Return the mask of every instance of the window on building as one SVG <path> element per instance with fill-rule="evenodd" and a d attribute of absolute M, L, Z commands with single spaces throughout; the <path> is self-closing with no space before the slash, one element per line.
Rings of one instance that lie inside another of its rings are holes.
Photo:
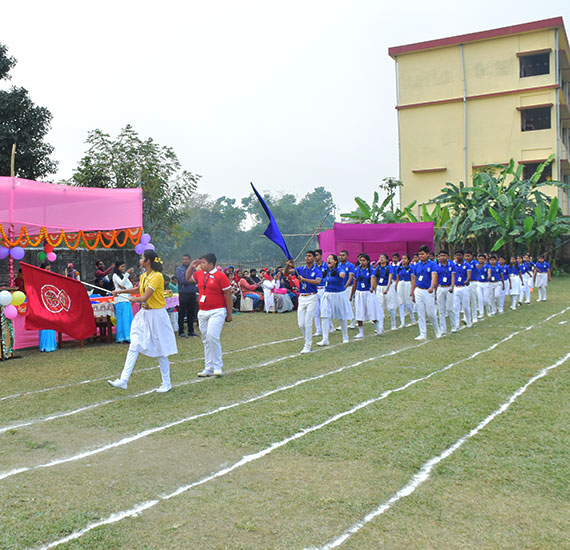
<path fill-rule="evenodd" d="M 525 109 L 521 110 L 521 131 L 529 131 L 547 129 L 551 129 L 551 106 L 546 107 L 541 107 Z"/>
<path fill-rule="evenodd" d="M 520 66 L 520 78 L 548 74 L 550 71 L 549 66 L 550 56 L 550 52 L 543 53 L 528 55 L 519 56 Z"/>
<path fill-rule="evenodd" d="M 541 163 L 537 162 L 535 163 L 528 163 L 524 164 L 523 173 L 523 179 L 527 180 L 531 178 L 534 174 Z M 545 167 L 538 182 L 540 183 L 552 180 L 552 162 L 549 165 Z"/>

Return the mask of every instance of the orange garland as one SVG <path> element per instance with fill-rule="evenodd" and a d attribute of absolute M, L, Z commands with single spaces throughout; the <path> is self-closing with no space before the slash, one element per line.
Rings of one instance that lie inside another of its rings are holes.
<path fill-rule="evenodd" d="M 97 248 L 100 243 L 103 248 L 111 248 L 114 244 L 119 247 L 126 246 L 128 239 L 134 245 L 139 243 L 142 232 L 142 228 L 131 228 L 122 230 L 102 231 L 90 231 L 86 232 L 82 231 L 67 234 L 62 229 L 59 234 L 48 234 L 46 228 L 42 227 L 39 234 L 35 239 L 29 235 L 26 226 L 22 226 L 19 236 L 14 240 L 10 240 L 6 234 L 1 223 L 0 226 L 0 242 L 3 241 L 6 246 L 11 247 L 20 246 L 24 247 L 28 246 L 37 247 L 41 245 L 43 241 L 55 248 L 60 246 L 63 240 L 68 248 L 72 250 L 76 250 L 82 241 L 86 248 L 93 250 Z M 125 239 L 121 242 L 118 237 L 123 231 L 125 234 Z M 109 240 L 106 243 L 104 238 Z"/>

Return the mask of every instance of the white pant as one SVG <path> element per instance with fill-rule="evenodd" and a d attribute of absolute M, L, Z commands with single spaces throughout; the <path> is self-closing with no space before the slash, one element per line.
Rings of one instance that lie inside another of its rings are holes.
<path fill-rule="evenodd" d="M 477 318 L 477 313 L 478 287 L 479 283 L 476 281 L 471 281 L 469 285 L 470 305 L 470 310 L 473 322 L 476 322 Z"/>
<path fill-rule="evenodd" d="M 426 315 L 430 321 L 434 328 L 437 337 L 440 333 L 437 320 L 435 302 L 435 293 L 430 294 L 427 289 L 416 288 L 414 294 L 417 307 L 418 318 L 420 334 L 421 337 L 427 337 Z"/>
<path fill-rule="evenodd" d="M 395 330 L 396 326 L 397 297 L 394 285 L 390 285 L 388 292 L 384 294 L 386 287 L 382 286 L 377 286 L 376 292 L 376 296 L 378 300 L 380 307 L 382 310 L 386 309 L 390 315 L 391 323 L 391 328 Z"/>
<path fill-rule="evenodd" d="M 501 302 L 502 282 L 488 282 L 488 290 L 489 294 L 488 299 L 488 307 L 490 314 L 494 314 L 498 311 L 502 311 Z"/>
<path fill-rule="evenodd" d="M 548 282 L 548 273 L 544 273 L 538 272 L 536 275 L 536 282 L 535 287 L 538 292 L 538 300 L 544 301 L 547 299 L 546 290 Z"/>
<path fill-rule="evenodd" d="M 298 325 L 305 339 L 305 348 L 310 350 L 312 343 L 312 328 L 315 310 L 318 303 L 318 297 L 316 293 L 304 296 L 299 294 L 298 301 L 298 308 L 297 313 L 298 321 Z"/>
<path fill-rule="evenodd" d="M 354 315 L 352 320 L 350 321 L 350 325 L 348 325 L 352 328 L 356 328 L 356 312 L 355 303 L 354 299 L 351 303 L 352 310 Z M 350 301 L 350 298 L 352 290 L 352 285 L 349 286 L 349 287 L 345 289 L 346 294 Z"/>
<path fill-rule="evenodd" d="M 209 310 L 200 310 L 198 314 L 198 322 L 204 348 L 205 360 L 205 371 L 211 373 L 221 373 L 223 367 L 221 343 L 220 338 L 226 317 L 227 313 L 226 307 Z"/>
<path fill-rule="evenodd" d="M 477 297 L 479 316 L 482 317 L 484 316 L 485 308 L 486 306 L 489 313 L 489 282 L 477 282 Z"/>
<path fill-rule="evenodd" d="M 413 304 L 412 299 L 410 295 L 411 289 L 411 281 L 398 281 L 397 293 L 400 315 L 401 326 L 405 325 L 405 310 L 407 309 L 409 313 L 411 322 L 414 322 L 413 308 Z"/>
<path fill-rule="evenodd" d="M 468 327 L 471 327 L 472 322 L 471 321 L 470 292 L 469 286 L 457 287 L 454 288 L 454 306 L 453 329 L 457 331 L 459 324 L 461 310 L 463 309 L 466 321 Z"/>
<path fill-rule="evenodd" d="M 121 374 L 120 379 L 125 382 L 128 382 L 134 368 L 139 352 L 129 348 L 122 373 Z M 169 360 L 167 356 L 156 357 L 159 364 L 163 385 L 170 386 L 170 375 Z"/>
<path fill-rule="evenodd" d="M 446 317 L 449 317 L 451 327 L 454 327 L 454 297 L 453 293 L 450 293 L 450 287 L 437 287 L 437 308 L 439 319 L 439 327 L 442 334 L 447 333 L 447 328 Z"/>
<path fill-rule="evenodd" d="M 324 295 L 325 287 L 317 287 L 317 293 L 318 299 L 316 309 L 315 307 L 314 319 L 316 330 L 316 335 L 324 333 L 321 326 L 321 303 Z M 328 332 L 334 330 L 333 323 L 332 325 L 332 320 L 328 320 L 329 325 Z"/>

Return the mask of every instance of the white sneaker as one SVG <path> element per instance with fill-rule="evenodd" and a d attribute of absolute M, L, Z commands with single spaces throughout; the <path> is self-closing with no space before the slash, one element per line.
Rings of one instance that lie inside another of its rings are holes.
<path fill-rule="evenodd" d="M 311 353 L 311 349 L 306 347 L 305 347 L 301 350 L 300 354 L 306 354 Z"/>
<path fill-rule="evenodd" d="M 223 372 L 220 370 L 214 370 L 213 375 L 215 377 L 221 377 L 223 376 Z"/>
<path fill-rule="evenodd" d="M 359 339 L 363 339 L 364 337 L 364 335 L 360 333 L 357 333 L 354 337 L 355 340 Z"/>
<path fill-rule="evenodd" d="M 414 340 L 421 341 L 427 340 L 427 337 L 425 336 L 420 335 L 414 338 L 416 339 Z"/>
<path fill-rule="evenodd" d="M 456 328 L 452 328 L 451 331 L 451 333 L 457 333 L 457 329 Z"/>
<path fill-rule="evenodd" d="M 344 344 L 349 343 L 349 339 L 347 338 L 348 339 L 343 339 L 342 342 Z"/>
<path fill-rule="evenodd" d="M 329 345 L 329 341 L 322 340 L 317 343 L 317 346 L 325 346 Z"/>
<path fill-rule="evenodd" d="M 166 385 L 163 382 L 160 387 L 156 389 L 156 392 L 159 393 L 165 393 L 171 390 L 172 386 L 170 384 Z"/>
<path fill-rule="evenodd" d="M 200 377 L 204 378 L 213 376 L 213 373 L 209 371 L 205 370 L 204 370 L 201 372 L 197 373 L 197 376 Z"/>
<path fill-rule="evenodd" d="M 339 325 L 339 327 L 335 327 L 334 330 L 335 331 L 342 331 L 342 329 Z"/>
<path fill-rule="evenodd" d="M 125 381 L 121 379 L 117 379 L 113 380 L 108 380 L 107 383 L 116 388 L 123 389 L 127 390 L 127 381 Z"/>
<path fill-rule="evenodd" d="M 322 332 L 315 332 L 313 335 L 314 337 L 321 336 L 322 336 Z"/>
<path fill-rule="evenodd" d="M 407 325 L 403 324 L 400 324 L 398 328 L 402 329 L 403 328 Z"/>
<path fill-rule="evenodd" d="M 439 331 L 435 333 L 435 337 L 438 339 L 443 337 L 446 334 L 441 332 L 439 332 Z"/>

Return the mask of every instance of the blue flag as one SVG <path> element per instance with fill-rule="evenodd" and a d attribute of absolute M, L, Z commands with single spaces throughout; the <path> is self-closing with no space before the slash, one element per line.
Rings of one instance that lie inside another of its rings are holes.
<path fill-rule="evenodd" d="M 282 249 L 288 259 L 293 259 L 288 249 L 283 236 L 280 231 L 273 215 L 262 197 L 251 182 L 251 184 L 254 192 L 259 200 L 262 207 L 268 217 L 270 222 L 263 234 L 270 240 Z"/>

